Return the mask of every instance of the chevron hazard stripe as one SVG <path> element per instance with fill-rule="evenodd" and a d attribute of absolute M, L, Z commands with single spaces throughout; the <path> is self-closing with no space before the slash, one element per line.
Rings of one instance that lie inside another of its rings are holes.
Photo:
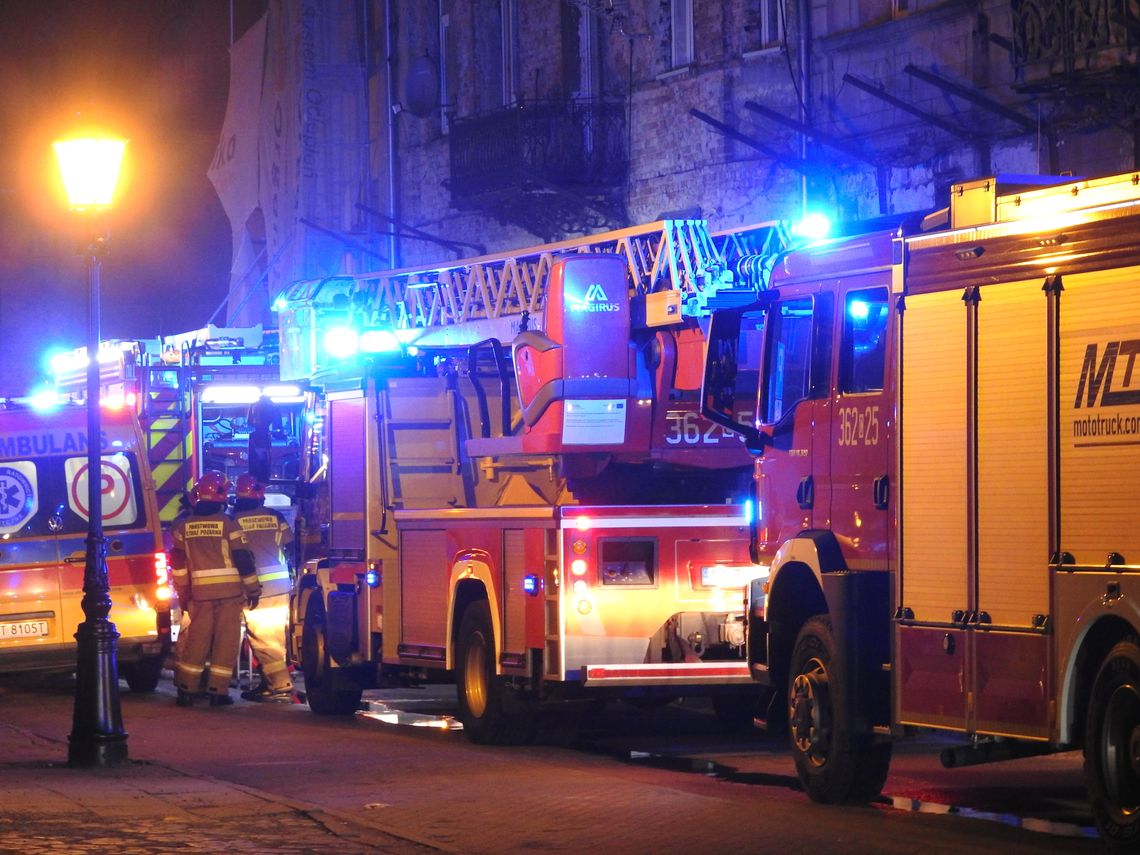
<path fill-rule="evenodd" d="M 153 419 L 148 432 L 149 456 L 156 485 L 160 519 L 163 524 L 171 523 L 180 511 L 180 500 L 184 491 L 191 487 L 190 449 L 191 439 L 183 421 L 177 417 L 160 416 Z"/>

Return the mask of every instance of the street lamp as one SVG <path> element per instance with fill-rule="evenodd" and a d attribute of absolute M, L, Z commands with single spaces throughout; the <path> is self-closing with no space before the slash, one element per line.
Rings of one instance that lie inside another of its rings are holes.
<path fill-rule="evenodd" d="M 85 619 L 77 628 L 77 681 L 72 730 L 69 739 L 69 766 L 110 767 L 127 763 L 127 734 L 122 725 L 116 655 L 117 629 L 108 618 L 111 606 L 102 515 L 102 497 L 99 346 L 100 338 L 100 265 L 107 246 L 101 217 L 111 205 L 126 141 L 89 135 L 56 141 L 53 145 L 71 207 L 83 224 L 81 251 L 85 258 L 88 286 L 87 364 L 87 495 L 88 521 L 82 607 Z"/>

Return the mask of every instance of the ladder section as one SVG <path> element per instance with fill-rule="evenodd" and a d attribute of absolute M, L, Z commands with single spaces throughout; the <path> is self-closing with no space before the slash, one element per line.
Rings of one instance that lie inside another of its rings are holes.
<path fill-rule="evenodd" d="M 562 597 L 561 586 L 564 580 L 560 579 L 559 558 L 560 528 L 545 530 L 544 579 L 543 591 L 544 603 L 544 641 L 543 674 L 545 679 L 562 680 L 562 624 L 560 610 L 560 604 Z"/>
<path fill-rule="evenodd" d="M 766 285 L 766 278 L 738 281 L 725 262 L 722 247 L 728 246 L 738 257 L 752 246 L 769 253 L 783 247 L 783 231 L 776 225 L 751 226 L 740 240 L 713 239 L 704 220 L 660 220 L 662 221 L 566 241 L 435 265 L 295 282 L 276 303 L 281 323 L 283 376 L 300 375 L 320 367 L 319 343 L 329 325 L 345 324 L 353 328 L 398 331 L 403 342 L 435 347 L 464 347 L 490 338 L 510 342 L 520 330 L 540 328 L 550 268 L 557 259 L 573 253 L 614 253 L 625 260 L 631 299 L 641 298 L 656 305 L 666 298 L 673 308 L 664 313 L 645 308 L 645 326 L 678 324 L 686 317 L 700 317 L 716 307 L 712 301 L 720 294 L 734 306 Z M 755 270 L 770 270 L 770 265 L 754 265 Z"/>
<path fill-rule="evenodd" d="M 188 391 L 185 387 L 187 373 L 179 366 L 159 365 L 140 366 L 143 379 L 140 407 L 140 417 L 147 444 L 148 454 L 155 482 L 160 521 L 164 526 L 170 524 L 182 509 L 181 500 L 190 487 L 192 478 L 190 445 L 191 441 L 188 416 Z"/>
<path fill-rule="evenodd" d="M 382 429 L 387 467 L 391 481 L 390 504 L 395 509 L 466 507 L 471 504 L 469 489 L 460 461 L 458 411 L 454 392 L 445 378 L 408 377 L 390 379 L 385 397 Z"/>

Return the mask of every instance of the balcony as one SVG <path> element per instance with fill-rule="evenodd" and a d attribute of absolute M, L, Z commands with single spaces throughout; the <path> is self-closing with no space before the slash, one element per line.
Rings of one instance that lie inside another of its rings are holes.
<path fill-rule="evenodd" d="M 1013 37 L 1012 60 L 1020 88 L 1041 91 L 1060 87 L 1071 88 L 1092 83 L 1111 83 L 1123 74 L 1134 80 L 1140 44 L 1140 20 L 1136 5 L 1128 0 L 1014 0 L 1011 4 Z"/>
<path fill-rule="evenodd" d="M 453 120 L 450 132 L 450 188 L 453 206 L 483 210 L 550 240 L 567 235 L 625 225 L 623 197 L 628 171 L 628 159 L 625 105 L 621 102 L 593 100 L 529 102 L 487 114 Z"/>

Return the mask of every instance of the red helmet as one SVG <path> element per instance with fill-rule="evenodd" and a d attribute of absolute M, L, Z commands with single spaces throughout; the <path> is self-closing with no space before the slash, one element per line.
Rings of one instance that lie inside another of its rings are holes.
<path fill-rule="evenodd" d="M 197 481 L 191 491 L 190 500 L 192 505 L 196 505 L 201 501 L 223 503 L 227 501 L 230 482 L 223 473 L 215 471 L 207 471 Z"/>
<path fill-rule="evenodd" d="M 236 483 L 236 497 L 239 499 L 255 499 L 264 500 L 266 493 L 266 488 L 257 477 L 247 472 L 238 476 Z"/>

